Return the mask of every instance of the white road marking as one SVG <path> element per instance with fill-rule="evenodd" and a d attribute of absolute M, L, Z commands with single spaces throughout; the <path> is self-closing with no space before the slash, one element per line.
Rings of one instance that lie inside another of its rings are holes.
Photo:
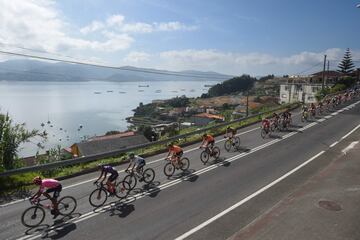
<path fill-rule="evenodd" d="M 225 163 L 220 161 L 220 163 L 209 166 L 199 170 L 192 174 L 166 183 L 157 187 L 161 190 L 170 187 L 187 180 L 195 175 L 200 175 L 207 172 L 217 168 L 217 167 L 221 166 Z M 275 144 L 275 143 L 286 139 L 292 136 L 297 134 L 299 132 L 292 132 L 285 135 L 280 139 L 276 139 L 259 146 L 252 149 L 248 152 L 239 154 L 232 157 L 226 160 L 226 162 L 230 162 L 238 160 L 246 156 L 269 146 Z M 49 229 L 50 231 L 57 228 L 69 223 L 70 221 L 76 222 L 80 222 L 85 220 L 96 216 L 105 211 L 111 207 L 112 203 L 111 203 L 97 210 L 98 212 L 91 211 L 82 215 L 82 216 L 78 218 L 73 220 L 73 219 L 60 225 L 56 225 Z M 134 200 L 142 198 L 150 194 L 160 190 L 154 189 L 156 190 L 152 189 L 145 192 L 134 195 L 127 199 L 124 203 L 130 202 Z M 19 239 L 35 239 L 41 237 L 40 233 L 39 235 L 30 235 L 24 236 Z M 315 125 L 318 123 L 314 122 L 298 130 L 304 130 Z M 360 127 L 360 123 L 356 128 L 353 129 L 350 133 L 354 132 L 356 129 Z"/>
<path fill-rule="evenodd" d="M 336 141 L 328 147 L 332 148 L 333 147 L 337 144 L 338 144 L 338 141 Z"/>
<path fill-rule="evenodd" d="M 359 141 L 355 141 L 351 143 L 350 143 L 348 146 L 341 151 L 345 154 L 347 154 L 347 152 L 354 148 L 357 143 L 358 145 Z"/>
<path fill-rule="evenodd" d="M 308 164 L 321 155 L 326 151 L 322 151 L 317 154 L 308 160 L 297 167 L 288 172 L 279 178 L 260 189 L 245 198 L 228 208 L 211 218 L 185 233 L 175 239 L 176 240 L 182 240 L 188 237 L 218 219 L 235 209 L 240 206 L 247 202 L 258 195 L 281 181 L 292 174 Z"/>

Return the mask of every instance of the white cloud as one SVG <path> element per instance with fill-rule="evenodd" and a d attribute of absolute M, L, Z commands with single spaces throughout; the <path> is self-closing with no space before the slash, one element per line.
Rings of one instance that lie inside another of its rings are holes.
<path fill-rule="evenodd" d="M 108 17 L 106 21 L 107 25 L 110 26 L 121 26 L 123 24 L 125 17 L 122 15 L 113 15 L 109 17 Z"/>
<path fill-rule="evenodd" d="M 183 23 L 176 21 L 155 23 L 135 22 L 126 22 L 124 16 L 119 14 L 113 15 L 108 17 L 105 22 L 94 21 L 87 26 L 83 27 L 81 31 L 85 34 L 93 32 L 104 29 L 108 31 L 115 31 L 125 33 L 150 33 L 158 31 L 164 31 L 168 32 L 173 31 L 192 31 L 197 29 L 197 26 L 189 26 Z"/>
<path fill-rule="evenodd" d="M 137 63 L 147 61 L 149 61 L 151 55 L 145 52 L 132 51 L 134 52 L 130 52 L 124 59 L 125 62 L 133 63 Z"/>
<path fill-rule="evenodd" d="M 84 34 L 86 34 L 100 30 L 104 28 L 104 24 L 102 22 L 96 21 L 94 21 L 89 25 L 80 29 L 80 32 Z"/>
<path fill-rule="evenodd" d="M 129 48 L 134 39 L 126 34 L 115 34 L 100 41 L 92 41 L 82 38 L 72 37 L 68 32 L 67 28 L 70 24 L 63 20 L 61 14 L 57 11 L 55 2 L 51 0 L 29 0 L 25 1 L 19 0 L 14 0 L 10 1 L 4 0 L 0 0 L 1 11 L 0 12 L 0 39 L 5 43 L 18 44 L 30 48 L 54 52 L 68 50 L 83 50 L 106 51 L 112 51 L 121 50 Z M 84 33 L 101 30 L 105 25 L 98 21 L 93 21 L 90 25 L 80 30 Z M 120 17 L 114 17 L 108 22 L 115 23 L 120 21 Z"/>
<path fill-rule="evenodd" d="M 216 71 L 231 74 L 238 74 L 247 73 L 255 75 L 259 75 L 272 73 L 279 74 L 295 74 L 310 68 L 308 72 L 303 72 L 306 74 L 322 70 L 322 63 L 325 53 L 332 64 L 333 68 L 337 67 L 338 62 L 343 56 L 345 50 L 337 48 L 333 48 L 320 52 L 313 52 L 305 51 L 289 56 L 280 57 L 262 53 L 250 53 L 244 54 L 233 52 L 224 52 L 212 49 L 198 50 L 193 49 L 166 51 L 159 53 L 157 60 L 151 59 L 151 62 L 159 62 L 156 67 L 172 70 L 180 70 L 193 69 L 207 71 Z M 360 58 L 360 51 L 351 50 L 352 54 L 354 60 Z M 317 65 L 313 68 L 310 67 Z"/>
<path fill-rule="evenodd" d="M 175 21 L 177 22 L 168 22 L 158 23 L 154 23 L 154 25 L 158 31 L 177 31 L 181 30 L 188 31 L 196 30 L 198 28 L 195 26 L 188 26 L 182 23 Z"/>
<path fill-rule="evenodd" d="M 130 33 L 150 33 L 154 31 L 153 26 L 149 24 L 145 23 L 143 23 L 137 22 L 139 23 L 125 24 L 124 24 L 120 30 L 120 31 Z"/>

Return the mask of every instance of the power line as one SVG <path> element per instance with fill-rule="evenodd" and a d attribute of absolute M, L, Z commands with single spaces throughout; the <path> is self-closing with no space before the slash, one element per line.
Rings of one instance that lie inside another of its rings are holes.
<path fill-rule="evenodd" d="M 192 74 L 182 74 L 177 72 L 167 71 L 154 70 L 144 69 L 136 69 L 129 67 L 119 67 L 104 65 L 98 64 L 88 63 L 77 61 L 67 60 L 55 58 L 39 56 L 30 54 L 26 54 L 13 52 L 0 50 L 0 53 L 3 54 L 7 55 L 24 57 L 43 60 L 59 62 L 89 66 L 96 67 L 111 69 L 115 69 L 125 71 L 139 72 L 146 73 L 164 75 L 176 76 L 187 77 L 198 78 L 209 79 L 226 80 L 230 78 L 232 76 L 228 77 L 223 77 L 205 76 L 204 74 L 200 75 Z"/>
<path fill-rule="evenodd" d="M 316 64 L 298 73 L 295 75 L 300 75 L 311 70 L 312 69 L 322 64 L 322 62 L 320 62 Z"/>

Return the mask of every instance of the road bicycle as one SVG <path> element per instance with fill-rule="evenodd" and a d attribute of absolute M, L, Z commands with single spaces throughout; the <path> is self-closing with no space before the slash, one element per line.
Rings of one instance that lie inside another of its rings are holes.
<path fill-rule="evenodd" d="M 51 204 L 47 205 L 40 203 L 42 202 L 50 199 L 45 198 L 43 199 L 38 199 L 34 202 L 29 199 L 30 203 L 34 206 L 32 206 L 26 209 L 23 213 L 21 217 L 21 221 L 24 226 L 33 228 L 38 226 L 44 221 L 45 217 L 45 209 L 52 210 L 53 210 Z M 57 201 L 59 214 L 63 216 L 68 216 L 72 214 L 75 210 L 77 206 L 77 202 L 75 198 L 71 196 L 64 196 Z"/>
<path fill-rule="evenodd" d="M 239 149 L 240 145 L 240 138 L 238 136 L 228 137 L 225 136 L 223 137 L 228 139 L 224 142 L 224 146 L 225 150 L 229 152 L 231 149 L 232 148 L 234 147 L 235 149 Z"/>
<path fill-rule="evenodd" d="M 173 156 L 169 158 L 164 159 L 169 162 L 167 162 L 164 167 L 164 173 L 167 177 L 171 177 L 174 174 L 175 170 L 175 169 L 179 169 L 183 171 L 185 171 L 189 169 L 190 163 L 189 159 L 185 157 L 180 159 L 177 157 Z"/>
<path fill-rule="evenodd" d="M 142 166 L 139 170 L 139 172 L 137 172 L 133 170 L 127 170 L 128 175 L 125 176 L 124 181 L 128 182 L 129 184 L 129 189 L 126 190 L 130 190 L 134 189 L 137 184 L 138 180 L 139 179 L 140 179 L 139 181 L 143 181 L 148 184 L 152 182 L 154 182 L 153 181 L 155 177 L 155 172 L 152 168 L 148 168 L 144 170 L 143 171 L 143 167 Z"/>
<path fill-rule="evenodd" d="M 264 140 L 266 136 L 270 135 L 271 130 L 270 127 L 264 124 L 262 124 L 261 127 L 261 136 Z"/>
<path fill-rule="evenodd" d="M 201 153 L 200 156 L 201 163 L 202 161 L 204 165 L 205 164 L 209 161 L 210 157 L 213 157 L 216 161 L 220 156 L 220 148 L 216 146 L 213 146 L 210 150 L 209 146 L 202 146 L 199 148 L 204 149 Z"/>
<path fill-rule="evenodd" d="M 109 196 L 114 196 L 114 195 L 120 199 L 124 199 L 128 196 L 129 192 L 127 189 L 130 189 L 129 184 L 129 183 L 125 181 L 121 181 L 117 183 L 115 181 L 115 190 L 113 193 L 109 192 L 108 188 L 104 186 L 105 185 L 101 182 L 94 182 L 94 185 L 96 185 L 96 189 L 91 192 L 89 196 L 89 200 L 90 204 L 94 207 L 99 207 L 105 204 L 106 201 Z"/>
<path fill-rule="evenodd" d="M 302 112 L 301 121 L 303 122 L 308 121 L 309 114 L 308 111 L 304 111 Z"/>

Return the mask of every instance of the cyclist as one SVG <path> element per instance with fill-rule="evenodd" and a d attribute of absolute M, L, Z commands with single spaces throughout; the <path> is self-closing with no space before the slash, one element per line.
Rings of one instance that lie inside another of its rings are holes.
<path fill-rule="evenodd" d="M 278 129 L 279 121 L 280 123 L 280 118 L 279 113 L 278 115 L 275 111 L 272 116 L 272 121 L 276 129 L 277 127 Z"/>
<path fill-rule="evenodd" d="M 262 126 L 264 130 L 265 129 L 268 133 L 270 131 L 270 127 L 271 121 L 269 119 L 265 118 L 263 118 L 262 122 Z"/>
<path fill-rule="evenodd" d="M 145 159 L 139 156 L 138 156 L 131 152 L 129 155 L 129 164 L 125 172 L 127 172 L 132 165 L 131 171 L 134 171 L 134 167 L 136 172 L 139 176 L 141 174 L 140 170 L 146 165 Z M 143 179 L 142 176 L 139 180 L 140 181 L 144 180 Z"/>
<path fill-rule="evenodd" d="M 167 157 L 165 158 L 168 158 L 170 156 L 176 158 L 176 160 L 179 164 L 179 161 L 183 154 L 183 150 L 180 146 L 176 145 L 173 143 L 169 143 L 168 146 L 169 151 Z"/>
<path fill-rule="evenodd" d="M 236 135 L 237 131 L 236 129 L 230 126 L 228 126 L 226 130 L 225 137 L 229 137 L 227 138 L 231 139 Z"/>
<path fill-rule="evenodd" d="M 56 218 L 59 214 L 57 198 L 58 198 L 62 189 L 62 186 L 59 181 L 58 181 L 54 179 L 41 179 L 41 177 L 37 176 L 32 180 L 35 185 L 39 185 L 40 187 L 37 193 L 33 195 L 30 199 L 33 204 L 41 195 L 42 194 L 52 202 L 53 210 L 52 208 L 51 213 L 55 216 L 52 218 Z M 49 193 L 53 193 L 53 197 L 50 196 Z M 45 188 L 47 188 L 47 189 L 44 193 Z"/>
<path fill-rule="evenodd" d="M 229 138 L 230 140 L 234 138 L 237 132 L 238 131 L 234 128 L 230 126 L 228 126 L 226 130 L 226 132 L 224 138 Z M 235 146 L 235 142 L 232 142 L 232 145 Z"/>
<path fill-rule="evenodd" d="M 94 183 L 95 185 L 103 176 L 103 178 L 101 181 L 101 183 L 103 183 L 108 173 L 112 174 L 108 177 L 106 184 L 108 188 L 107 188 L 110 194 L 114 194 L 115 192 L 115 186 L 114 182 L 117 178 L 119 175 L 116 169 L 109 165 L 103 165 L 99 164 L 98 166 L 101 171 L 101 173 L 99 177 Z"/>
<path fill-rule="evenodd" d="M 203 139 L 202 143 L 200 147 L 200 149 L 202 145 L 203 146 L 206 148 L 209 147 L 212 152 L 212 148 L 213 149 L 215 142 L 215 140 L 213 136 L 209 134 L 205 133 L 204 132 L 203 136 L 202 140 Z"/>

